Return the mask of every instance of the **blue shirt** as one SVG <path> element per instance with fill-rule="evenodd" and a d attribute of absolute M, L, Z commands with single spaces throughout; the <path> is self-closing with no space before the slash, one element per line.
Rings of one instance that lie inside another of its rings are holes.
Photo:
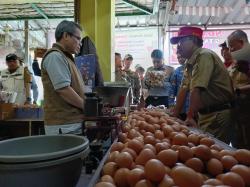
<path fill-rule="evenodd" d="M 172 75 L 170 79 L 170 80 L 172 87 L 172 91 L 171 96 L 176 97 L 177 97 L 181 84 L 183 78 L 183 74 L 185 69 L 185 65 L 181 65 L 180 67 L 176 68 L 176 69 Z M 186 96 L 184 106 L 182 111 L 184 112 L 182 113 L 186 113 L 188 111 L 189 105 L 189 92 Z"/>

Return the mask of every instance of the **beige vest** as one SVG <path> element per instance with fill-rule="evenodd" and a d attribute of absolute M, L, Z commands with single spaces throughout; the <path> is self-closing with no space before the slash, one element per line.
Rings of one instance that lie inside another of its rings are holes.
<path fill-rule="evenodd" d="M 25 87 L 24 74 L 24 67 L 20 66 L 14 73 L 10 73 L 8 69 L 1 71 L 1 75 L 2 91 L 11 92 L 16 92 L 17 95 L 14 103 L 22 105 L 25 103 L 26 99 Z"/>
<path fill-rule="evenodd" d="M 48 74 L 44 68 L 43 67 L 43 62 L 47 55 L 52 52 L 54 51 L 58 51 L 59 52 L 64 56 L 68 63 L 69 68 L 71 73 L 71 83 L 70 85 L 73 89 L 80 97 L 84 99 L 84 87 L 82 79 L 76 66 L 74 62 L 74 59 L 72 55 L 64 51 L 62 47 L 58 44 L 53 44 L 52 48 L 46 52 L 46 53 L 43 58 L 41 71 L 42 73 L 42 79 L 44 90 L 44 116 L 45 124 L 48 125 L 61 125 L 66 124 L 77 123 L 82 121 L 81 116 L 82 118 L 83 111 L 69 104 L 60 97 L 58 93 L 55 91 L 51 81 Z"/>

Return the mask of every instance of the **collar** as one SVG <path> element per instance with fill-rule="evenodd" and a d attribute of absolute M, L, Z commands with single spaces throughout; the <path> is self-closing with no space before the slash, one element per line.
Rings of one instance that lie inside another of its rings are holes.
<path fill-rule="evenodd" d="M 189 65 L 194 65 L 195 61 L 197 57 L 200 53 L 202 49 L 203 48 L 200 48 L 196 49 L 192 55 L 187 61 L 186 63 Z"/>
<path fill-rule="evenodd" d="M 52 48 L 55 48 L 60 50 L 61 51 L 69 58 L 74 62 L 74 58 L 72 54 L 66 51 L 64 47 L 59 43 L 54 43 L 52 46 Z"/>

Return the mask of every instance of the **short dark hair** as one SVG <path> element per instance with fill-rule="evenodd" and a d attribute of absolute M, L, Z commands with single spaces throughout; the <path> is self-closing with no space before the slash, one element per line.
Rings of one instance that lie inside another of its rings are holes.
<path fill-rule="evenodd" d="M 76 23 L 72 21 L 62 20 L 64 21 L 60 22 L 56 28 L 55 32 L 55 36 L 56 42 L 60 41 L 62 38 L 64 32 L 65 34 L 65 32 L 70 34 L 74 34 L 74 32 L 75 32 L 77 28 L 81 30 L 82 32 L 82 30 L 81 26 Z"/>
<path fill-rule="evenodd" d="M 121 57 L 121 54 L 116 52 L 115 51 L 115 56 L 117 56 Z"/>
<path fill-rule="evenodd" d="M 195 36 L 188 36 L 188 38 L 189 38 L 194 42 L 197 47 L 202 47 L 203 45 L 203 40 Z"/>
<path fill-rule="evenodd" d="M 230 39 L 234 38 L 232 39 L 245 40 L 243 41 L 248 42 L 248 37 L 246 33 L 247 32 L 242 31 L 244 30 L 237 29 L 239 30 L 236 30 L 230 34 L 228 38 Z"/>

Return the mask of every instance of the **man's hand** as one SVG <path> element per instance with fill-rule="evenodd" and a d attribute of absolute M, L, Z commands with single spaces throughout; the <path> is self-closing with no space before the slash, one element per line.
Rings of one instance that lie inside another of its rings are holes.
<path fill-rule="evenodd" d="M 198 128 L 198 124 L 196 122 L 193 118 L 187 118 L 185 122 L 185 125 L 188 126 Z"/>

